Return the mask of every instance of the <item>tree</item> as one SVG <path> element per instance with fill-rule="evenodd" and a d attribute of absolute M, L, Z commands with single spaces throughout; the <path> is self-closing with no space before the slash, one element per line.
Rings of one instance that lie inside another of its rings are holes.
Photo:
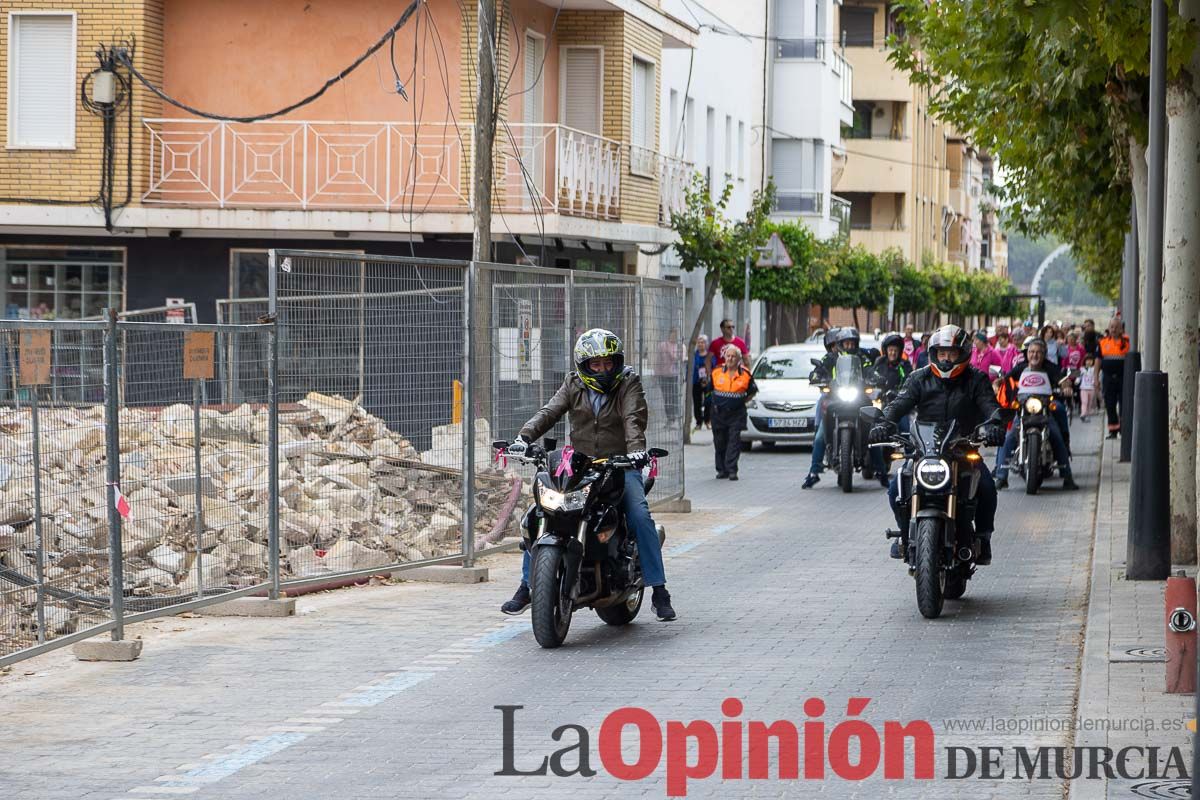
<path fill-rule="evenodd" d="M 889 271 L 889 283 L 894 296 L 894 311 L 898 314 L 916 314 L 932 309 L 933 288 L 929 275 L 907 260 L 899 249 L 893 248 L 882 253 L 881 259 Z"/>
<path fill-rule="evenodd" d="M 862 308 L 876 310 L 886 305 L 891 282 L 888 268 L 881 259 L 861 245 L 849 246 L 840 239 L 832 239 L 822 243 L 817 258 L 827 279 L 824 285 L 818 288 L 812 299 L 825 307 L 851 308 L 855 326 L 859 325 L 858 310 Z"/>
<path fill-rule="evenodd" d="M 673 245 L 679 258 L 680 268 L 686 271 L 705 270 L 704 301 L 688 341 L 694 342 L 711 308 L 712 301 L 723 276 L 743 269 L 745 255 L 754 253 L 754 248 L 765 241 L 764 229 L 768 215 L 774 203 L 774 184 L 769 182 L 765 189 L 754 193 L 749 210 L 743 219 L 731 222 L 726 216 L 734 185 L 728 178 L 721 193 L 714 199 L 703 176 L 697 174 L 685 191 L 684 210 L 671 213 L 670 225 L 679 240 Z"/>
<path fill-rule="evenodd" d="M 794 264 L 789 268 L 752 268 L 750 272 L 750 298 L 792 306 L 805 305 L 826 281 L 824 265 L 815 258 L 819 243 L 814 233 L 805 225 L 794 222 L 766 222 L 761 229 L 764 242 L 772 234 L 778 234 Z M 744 268 L 724 271 L 721 277 L 721 291 L 727 297 L 743 297 L 745 290 L 745 272 Z M 751 258 L 757 261 L 758 255 L 754 253 Z"/>

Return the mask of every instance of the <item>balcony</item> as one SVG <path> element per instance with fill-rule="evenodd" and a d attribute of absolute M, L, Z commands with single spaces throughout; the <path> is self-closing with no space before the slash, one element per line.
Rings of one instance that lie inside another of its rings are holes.
<path fill-rule="evenodd" d="M 691 180 L 694 173 L 694 165 L 684 160 L 659 154 L 654 154 L 657 160 L 659 185 L 659 222 L 663 225 L 670 225 L 670 213 L 683 211 L 686 204 L 685 191 Z"/>
<path fill-rule="evenodd" d="M 871 47 L 846 47 L 845 54 L 854 71 L 853 99 L 881 101 L 896 101 L 913 102 L 913 88 L 909 83 L 907 77 L 894 68 L 888 59 L 889 49 Z"/>
<path fill-rule="evenodd" d="M 835 50 L 833 54 L 833 71 L 840 79 L 840 101 L 851 113 L 851 122 L 853 111 L 853 96 L 854 68 L 841 53 Z"/>
<path fill-rule="evenodd" d="M 144 205 L 193 208 L 465 214 L 471 212 L 473 130 L 450 123 L 356 122 L 318 121 L 273 121 L 248 124 L 189 119 L 144 119 L 149 138 L 148 187 L 141 198 Z M 622 143 L 558 124 L 503 124 L 496 131 L 494 205 L 505 213 L 575 216 L 599 220 L 621 220 L 621 182 L 623 169 L 657 178 L 664 173 L 657 153 L 631 151 L 626 166 Z M 677 183 L 687 177 L 674 165 L 664 171 Z M 670 203 L 683 196 L 680 186 L 672 187 Z"/>
<path fill-rule="evenodd" d="M 844 240 L 849 236 L 851 227 L 851 203 L 847 200 L 831 193 L 830 210 L 830 218 L 837 223 L 838 229 L 838 237 Z"/>
<path fill-rule="evenodd" d="M 822 215 L 824 206 L 824 192 L 817 190 L 793 190 L 777 189 L 774 211 L 783 214 Z"/>
<path fill-rule="evenodd" d="M 781 38 L 776 40 L 776 48 L 775 55 L 776 59 L 795 59 L 824 61 L 826 43 L 824 39 L 813 38 L 787 39 Z"/>
<path fill-rule="evenodd" d="M 905 228 L 896 229 L 879 227 L 872 227 L 866 228 L 852 227 L 850 231 L 850 241 L 852 245 L 862 245 L 872 252 L 878 253 L 893 247 L 898 248 L 911 258 L 911 252 L 912 238 L 910 232 Z"/>
<path fill-rule="evenodd" d="M 913 188 L 913 146 L 910 139 L 846 139 L 845 146 L 847 156 L 845 168 L 835 188 L 840 192 L 871 192 L 910 193 Z"/>

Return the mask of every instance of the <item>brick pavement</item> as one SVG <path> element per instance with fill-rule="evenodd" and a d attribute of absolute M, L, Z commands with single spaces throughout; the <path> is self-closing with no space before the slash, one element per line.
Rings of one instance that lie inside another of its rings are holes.
<path fill-rule="evenodd" d="M 952 733 L 948 726 L 1032 717 L 1072 717 L 1084 613 L 1097 465 L 1095 428 L 1076 433 L 1076 471 L 1085 491 L 1064 496 L 1051 486 L 1040 497 L 1002 493 L 993 567 L 981 569 L 962 602 L 949 602 L 942 620 L 926 621 L 916 611 L 912 579 L 885 552 L 886 499 L 878 486 L 843 496 L 829 480 L 807 493 L 798 490 L 809 454 L 783 448 L 745 454 L 739 484 L 713 480 L 705 447 L 689 448 L 688 491 L 697 513 L 670 517 L 667 573 L 681 619 L 657 624 L 647 613 L 626 629 L 609 628 L 587 613 L 577 616 L 566 646 L 554 652 L 536 647 L 525 616 L 510 622 L 495 611 L 516 582 L 517 555 L 495 557 L 492 584 L 447 587 L 416 585 L 374 587 L 301 599 L 300 616 L 286 620 L 165 620 L 188 630 L 156 636 L 136 664 L 66 664 L 0 682 L 0 783 L 11 800 L 177 796 L 231 800 L 265 796 L 438 798 L 667 796 L 663 770 L 630 784 L 602 772 L 591 779 L 495 776 L 502 765 L 500 705 L 517 705 L 515 765 L 526 769 L 559 746 L 549 735 L 559 724 L 576 723 L 591 733 L 591 767 L 600 769 L 596 739 L 602 718 L 618 706 L 641 705 L 661 719 L 721 721 L 720 702 L 731 695 L 744 701 L 743 720 L 804 722 L 806 698 L 823 698 L 827 732 L 844 719 L 848 697 L 872 698 L 862 717 L 870 722 L 928 720 L 937 734 L 939 775 L 945 745 L 1069 744 L 1069 734 Z M 826 781 L 697 780 L 690 783 L 688 797 L 1062 797 L 1058 781 L 846 781 L 832 776 Z"/>

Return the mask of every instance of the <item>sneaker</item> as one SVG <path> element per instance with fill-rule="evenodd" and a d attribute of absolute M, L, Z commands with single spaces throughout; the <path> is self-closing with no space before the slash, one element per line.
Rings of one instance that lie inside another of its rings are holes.
<path fill-rule="evenodd" d="M 990 565 L 992 560 L 992 556 L 990 544 L 990 538 L 980 538 L 980 552 L 975 561 L 975 565 Z"/>
<path fill-rule="evenodd" d="M 802 484 L 801 489 L 811 489 L 820 480 L 820 476 L 816 473 L 809 473 Z"/>
<path fill-rule="evenodd" d="M 732 473 L 728 475 L 728 480 L 733 481 L 738 481 L 739 479 L 737 474 L 736 473 Z"/>
<path fill-rule="evenodd" d="M 651 605 L 659 621 L 670 621 L 676 619 L 676 614 L 671 605 L 671 600 L 669 592 L 665 588 L 665 586 L 655 586 L 652 592 Z"/>
<path fill-rule="evenodd" d="M 898 560 L 902 558 L 902 555 L 900 547 L 900 540 L 897 538 L 892 540 L 890 548 L 890 557 Z"/>
<path fill-rule="evenodd" d="M 1106 437 L 1108 439 L 1116 439 L 1118 436 L 1118 431 L 1110 431 Z"/>
<path fill-rule="evenodd" d="M 531 602 L 531 598 L 529 586 L 526 583 L 522 582 L 513 597 L 502 605 L 501 610 L 505 615 L 518 615 L 524 612 L 529 606 Z"/>
<path fill-rule="evenodd" d="M 1075 491 L 1081 489 L 1070 474 L 1063 478 L 1062 489 L 1069 491 Z"/>
<path fill-rule="evenodd" d="M 1008 488 L 1008 480 L 1006 474 L 996 479 L 995 484 L 997 491 L 1004 490 Z"/>

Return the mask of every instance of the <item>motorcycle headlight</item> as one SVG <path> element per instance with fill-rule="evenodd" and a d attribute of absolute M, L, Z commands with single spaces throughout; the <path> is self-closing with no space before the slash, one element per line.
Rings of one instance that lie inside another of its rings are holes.
<path fill-rule="evenodd" d="M 924 459 L 917 465 L 916 472 L 917 483 L 926 489 L 937 490 L 946 486 L 950 479 L 950 467 L 946 461 L 939 459 Z"/>
<path fill-rule="evenodd" d="M 591 487 L 590 485 L 578 490 L 565 493 L 556 490 L 544 484 L 540 484 L 538 500 L 543 509 L 550 511 L 561 511 L 572 512 L 581 510 L 584 506 Z"/>
<path fill-rule="evenodd" d="M 1025 402 L 1025 410 L 1029 413 L 1041 413 L 1043 409 L 1043 403 L 1041 399 L 1036 397 L 1030 397 Z"/>
<path fill-rule="evenodd" d="M 883 403 L 881 398 L 875 398 L 872 404 L 874 407 L 882 409 L 883 407 Z"/>
<path fill-rule="evenodd" d="M 846 402 L 852 402 L 858 399 L 860 393 L 858 389 L 854 387 L 839 387 L 836 393 L 839 400 Z"/>

